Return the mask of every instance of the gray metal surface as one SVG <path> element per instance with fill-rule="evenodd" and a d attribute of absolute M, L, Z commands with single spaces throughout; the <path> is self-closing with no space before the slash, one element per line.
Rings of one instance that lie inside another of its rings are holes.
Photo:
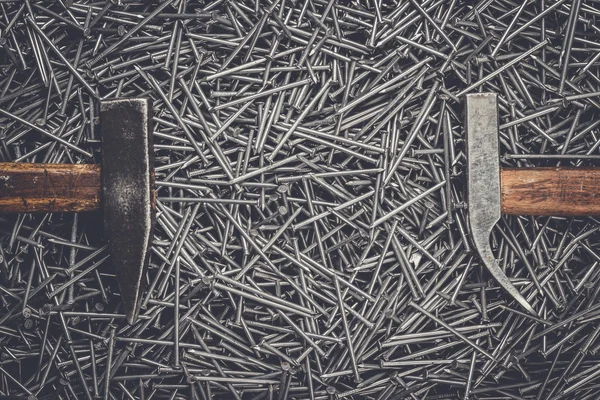
<path fill-rule="evenodd" d="M 533 315 L 538 316 L 535 311 L 502 270 L 492 252 L 490 245 L 490 235 L 494 226 L 500 220 L 502 205 L 500 195 L 500 153 L 498 145 L 498 95 L 494 93 L 473 93 L 465 96 L 465 127 L 467 138 L 467 199 L 469 206 L 469 226 L 471 230 L 471 239 L 481 259 L 496 281 L 526 310 Z"/>
<path fill-rule="evenodd" d="M 533 315 L 537 314 L 526 299 L 520 293 L 500 267 L 492 252 L 489 241 L 492 230 L 501 217 L 501 205 L 498 116 L 497 93 L 476 93 L 465 95 L 465 122 L 467 153 L 467 182 L 468 220 L 473 243 L 486 268 L 503 288 L 524 308 Z"/>

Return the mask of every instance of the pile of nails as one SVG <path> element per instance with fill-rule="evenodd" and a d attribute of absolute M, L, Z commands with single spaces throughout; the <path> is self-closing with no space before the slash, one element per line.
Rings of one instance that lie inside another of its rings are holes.
<path fill-rule="evenodd" d="M 0 216 L 0 397 L 56 399 L 597 399 L 600 392 L 600 233 L 600 221 L 594 218 L 502 217 L 490 240 L 500 265 L 540 316 L 530 317 L 491 278 L 472 249 L 466 222 L 463 94 L 481 91 L 499 93 L 501 158 L 504 166 L 590 166 L 598 163 L 600 140 L 600 3 L 577 0 L 411 0 L 407 1 L 357 0 L 174 0 L 154 1 L 0 0 L 0 161 L 62 163 L 98 162 L 100 158 L 99 99 L 146 96 L 153 99 L 158 218 L 140 317 L 133 326 L 126 323 L 98 216 L 65 214 Z"/>

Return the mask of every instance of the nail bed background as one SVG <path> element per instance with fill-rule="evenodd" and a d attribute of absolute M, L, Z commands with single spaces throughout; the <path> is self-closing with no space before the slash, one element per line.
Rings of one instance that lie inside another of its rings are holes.
<path fill-rule="evenodd" d="M 106 253 L 97 215 L 2 215 L 0 281 L 2 394 L 34 393 L 40 398 L 313 398 L 465 398 L 466 387 L 473 398 L 594 398 L 597 394 L 597 221 L 593 218 L 504 217 L 490 240 L 502 266 L 542 316 L 536 321 L 520 314 L 517 305 L 499 289 L 471 252 L 464 199 L 464 154 L 461 94 L 479 90 L 499 92 L 503 166 L 597 165 L 598 54 L 595 4 L 578 1 L 512 1 L 386 2 L 280 1 L 276 2 L 237 1 L 97 2 L 0 2 L 0 107 L 1 161 L 74 163 L 100 161 L 97 98 L 151 96 L 155 105 L 155 149 L 159 214 L 141 320 L 127 327 L 119 306 L 119 295 Z M 453 327 L 499 361 L 493 361 L 420 311 L 419 307 Z M 527 263 L 543 283 L 544 293 L 535 292 Z M 89 271 L 55 296 L 47 297 L 88 267 Z"/>

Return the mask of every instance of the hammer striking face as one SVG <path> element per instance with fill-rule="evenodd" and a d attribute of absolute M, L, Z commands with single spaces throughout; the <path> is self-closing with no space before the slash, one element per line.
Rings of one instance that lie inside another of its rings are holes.
<path fill-rule="evenodd" d="M 48 164 L 0 163 L 0 212 L 79 212 L 103 210 L 105 233 L 121 294 L 122 304 L 129 323 L 134 323 L 139 310 L 142 278 L 147 264 L 154 225 L 155 205 L 152 136 L 152 105 L 150 99 L 115 99 L 103 101 L 100 106 L 100 114 L 102 134 L 102 165 L 84 164 Z"/>

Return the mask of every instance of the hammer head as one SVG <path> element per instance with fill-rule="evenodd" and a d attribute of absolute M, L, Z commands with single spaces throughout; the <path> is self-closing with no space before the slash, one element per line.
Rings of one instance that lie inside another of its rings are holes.
<path fill-rule="evenodd" d="M 476 93 L 466 95 L 465 103 L 465 124 L 467 139 L 467 183 L 469 215 L 468 220 L 473 243 L 484 265 L 502 287 L 525 309 L 533 315 L 537 315 L 529 303 L 512 283 L 506 275 L 493 255 L 489 241 L 492 230 L 501 217 L 501 193 L 498 128 L 498 114 L 497 95 L 493 93 Z"/>
<path fill-rule="evenodd" d="M 130 324 L 134 323 L 139 312 L 142 280 L 149 257 L 149 248 L 152 240 L 155 218 L 155 203 L 152 134 L 152 105 L 150 99 L 132 98 L 130 99 L 112 99 L 101 102 L 100 111 L 102 134 L 102 197 L 105 231 L 120 290 L 123 306 Z"/>

